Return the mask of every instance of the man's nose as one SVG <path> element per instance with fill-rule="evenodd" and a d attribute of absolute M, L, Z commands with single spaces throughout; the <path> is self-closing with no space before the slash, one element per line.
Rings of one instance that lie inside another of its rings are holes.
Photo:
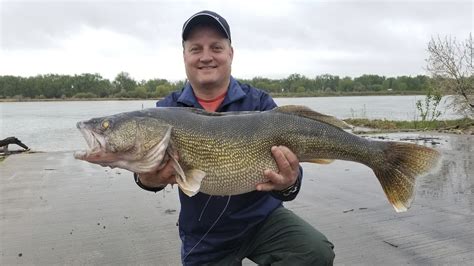
<path fill-rule="evenodd" d="M 209 62 L 213 60 L 213 56 L 211 51 L 208 49 L 204 49 L 204 50 L 201 57 L 200 56 L 200 61 L 203 62 Z"/>

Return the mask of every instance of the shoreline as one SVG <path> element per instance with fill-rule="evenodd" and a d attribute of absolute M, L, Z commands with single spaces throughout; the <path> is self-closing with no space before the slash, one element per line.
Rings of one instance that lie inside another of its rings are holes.
<path fill-rule="evenodd" d="M 340 93 L 336 92 L 332 93 L 325 93 L 303 94 L 279 94 L 269 93 L 274 98 L 297 98 L 330 97 L 349 97 L 372 96 L 414 96 L 418 95 L 423 96 L 426 94 L 423 92 L 411 92 L 387 92 L 377 93 L 369 92 L 347 93 Z M 0 103 L 5 102 L 56 102 L 79 101 L 133 101 L 160 100 L 164 98 L 162 97 L 158 98 L 45 98 L 41 99 L 35 98 L 0 98 Z"/>

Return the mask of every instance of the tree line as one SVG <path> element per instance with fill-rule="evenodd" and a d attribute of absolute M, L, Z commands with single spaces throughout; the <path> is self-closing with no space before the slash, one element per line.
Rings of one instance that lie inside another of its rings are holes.
<path fill-rule="evenodd" d="M 6 75 L 0 77 L 0 98 L 7 99 L 54 99 L 87 98 L 155 98 L 162 97 L 173 91 L 183 88 L 185 84 L 185 80 L 174 82 L 163 79 L 154 79 L 137 81 L 126 72 L 121 72 L 111 81 L 98 74 L 63 75 L 53 74 L 40 75 L 29 77 L 25 77 Z M 376 75 L 364 75 L 354 78 L 325 74 L 310 78 L 300 74 L 292 74 L 282 79 L 273 79 L 258 77 L 251 79 L 239 79 L 239 81 L 267 91 L 274 95 L 296 95 L 307 96 L 320 94 L 343 93 L 375 93 L 382 92 L 407 93 L 425 92 L 430 85 L 430 78 L 424 75 L 412 76 L 387 77 Z"/>
<path fill-rule="evenodd" d="M 63 75 L 53 74 L 39 75 L 30 77 L 8 76 L 0 76 L 0 98 L 15 98 L 48 99 L 87 98 L 143 98 L 160 97 L 166 94 L 170 91 L 183 87 L 185 81 L 174 82 L 170 82 L 164 79 L 154 79 L 138 82 L 125 72 L 121 72 L 111 81 L 103 77 L 99 74 L 92 74 L 88 73 L 77 75 Z"/>

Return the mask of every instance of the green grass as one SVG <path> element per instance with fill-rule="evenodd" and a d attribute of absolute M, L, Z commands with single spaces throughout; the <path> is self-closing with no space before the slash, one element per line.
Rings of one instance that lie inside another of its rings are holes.
<path fill-rule="evenodd" d="M 460 130 L 467 129 L 470 127 L 474 126 L 474 120 L 469 118 L 457 119 L 458 120 L 435 121 L 403 121 L 381 120 L 377 119 L 373 120 L 365 119 L 354 119 L 345 119 L 344 121 L 354 126 L 375 129 L 391 131 L 402 130 L 418 130 L 422 131 L 439 130 L 454 130 L 452 129 Z"/>

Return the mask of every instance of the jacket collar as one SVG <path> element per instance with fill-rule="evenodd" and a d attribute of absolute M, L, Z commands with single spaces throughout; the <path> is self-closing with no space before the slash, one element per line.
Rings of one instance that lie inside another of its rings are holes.
<path fill-rule="evenodd" d="M 238 81 L 231 76 L 228 90 L 225 98 L 221 105 L 222 106 L 232 103 L 241 99 L 245 97 L 245 93 L 242 89 Z M 186 81 L 186 84 L 180 96 L 178 97 L 177 102 L 181 103 L 188 106 L 193 107 L 201 108 L 201 107 L 196 98 L 192 87 L 190 83 Z"/>

